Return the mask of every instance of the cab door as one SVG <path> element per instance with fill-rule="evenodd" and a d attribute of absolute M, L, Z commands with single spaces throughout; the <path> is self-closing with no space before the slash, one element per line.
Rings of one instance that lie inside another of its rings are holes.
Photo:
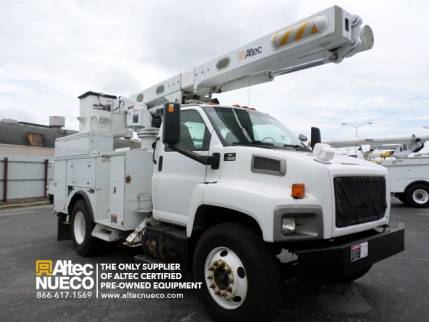
<path fill-rule="evenodd" d="M 162 139 L 158 141 L 156 149 L 156 162 L 152 184 L 154 196 L 154 218 L 160 219 L 177 224 L 186 225 L 187 219 L 195 189 L 200 185 L 204 184 L 206 175 L 207 166 L 193 160 L 168 148 L 163 144 Z M 208 126 L 209 123 L 204 120 L 205 116 L 202 112 L 195 109 L 186 109 L 181 111 L 181 139 L 178 146 L 184 149 L 205 155 L 207 155 L 209 151 L 211 135 L 211 131 Z"/>

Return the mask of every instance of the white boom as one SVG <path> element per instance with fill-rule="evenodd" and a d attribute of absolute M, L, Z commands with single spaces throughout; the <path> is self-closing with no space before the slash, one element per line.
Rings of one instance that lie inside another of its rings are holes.
<path fill-rule="evenodd" d="M 398 145 L 405 146 L 407 151 L 411 151 L 425 143 L 424 142 L 429 140 L 429 135 L 418 136 L 414 135 L 408 136 L 397 137 L 377 138 L 351 139 L 349 140 L 328 140 L 323 142 L 337 148 L 352 147 L 356 146 L 369 145 L 373 148 L 379 148 L 377 149 L 385 148 L 389 145 Z"/>
<path fill-rule="evenodd" d="M 210 98 L 212 93 L 219 93 L 267 82 L 272 81 L 276 76 L 332 62 L 339 63 L 345 58 L 373 47 L 374 39 L 370 26 L 362 26 L 362 21 L 359 16 L 350 14 L 338 6 L 333 6 L 287 27 L 262 37 L 224 55 L 218 57 L 194 68 L 187 72 L 179 74 L 133 95 L 136 100 L 146 104 L 149 109 L 157 107 L 166 102 L 174 102 L 183 103 L 187 100 L 192 99 L 206 100 Z"/>

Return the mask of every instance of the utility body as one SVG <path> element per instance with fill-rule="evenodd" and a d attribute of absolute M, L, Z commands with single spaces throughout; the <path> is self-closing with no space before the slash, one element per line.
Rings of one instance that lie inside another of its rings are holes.
<path fill-rule="evenodd" d="M 352 280 L 364 275 L 374 263 L 404 249 L 403 229 L 388 229 L 390 217 L 390 197 L 386 169 L 373 163 L 336 155 L 331 147 L 320 143 L 320 131 L 313 127 L 310 146 L 270 115 L 244 107 L 222 105 L 212 98 L 212 94 L 269 81 L 279 75 L 332 62 L 337 63 L 373 46 L 372 29 L 362 25 L 362 20 L 338 7 L 332 7 L 259 39 L 249 44 L 127 98 L 90 92 L 80 95 L 79 133 L 56 140 L 53 186 L 54 208 L 58 216 L 59 240 L 71 238 L 79 253 L 86 256 L 98 250 L 101 243 L 120 241 L 131 247 L 143 247 L 144 256 L 139 259 L 179 263 L 197 281 L 203 281 L 202 302 L 215 319 L 229 321 L 267 321 L 273 313 L 278 302 L 282 269 L 285 265 L 297 267 L 300 278 L 330 277 L 335 279 Z M 130 129 L 136 132 L 141 141 L 140 149 L 114 149 L 115 138 L 127 136 Z M 294 261 L 284 264 L 278 257 L 286 251 L 296 256 Z"/>

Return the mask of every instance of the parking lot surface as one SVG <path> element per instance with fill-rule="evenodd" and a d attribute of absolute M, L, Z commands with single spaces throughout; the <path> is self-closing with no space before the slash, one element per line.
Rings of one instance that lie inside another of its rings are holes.
<path fill-rule="evenodd" d="M 70 241 L 56 242 L 56 218 L 50 215 L 50 206 L 39 207 L 0 211 L 0 321 L 116 321 L 120 320 L 139 321 L 211 321 L 204 311 L 196 293 L 191 291 L 184 292 L 184 299 L 131 299 L 127 300 L 113 299 L 37 299 L 35 285 L 35 259 L 69 259 L 74 262 L 89 263 L 131 261 L 136 251 L 120 247 L 105 255 L 91 258 L 82 258 L 77 255 Z M 423 321 L 429 320 L 429 210 L 408 208 L 399 203 L 394 203 L 392 207 L 392 226 L 403 224 L 406 230 L 406 251 L 375 265 L 367 275 L 351 284 L 340 284 L 312 286 L 300 284 L 295 278 L 285 282 L 283 303 L 278 317 L 279 321 Z"/>

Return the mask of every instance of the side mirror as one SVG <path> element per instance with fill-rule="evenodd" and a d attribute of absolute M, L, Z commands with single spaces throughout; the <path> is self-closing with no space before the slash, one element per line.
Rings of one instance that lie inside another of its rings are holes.
<path fill-rule="evenodd" d="M 308 139 L 306 135 L 302 134 L 299 134 L 298 138 L 300 141 L 305 143 L 305 141 L 306 143 Z"/>
<path fill-rule="evenodd" d="M 181 127 L 180 104 L 176 103 L 166 103 L 163 109 L 162 134 L 162 142 L 166 145 L 171 149 L 185 156 L 202 164 L 207 165 L 211 165 L 212 169 L 218 169 L 220 162 L 220 153 L 214 153 L 210 156 L 205 155 L 201 155 L 192 151 L 187 150 L 176 145 L 180 142 Z"/>
<path fill-rule="evenodd" d="M 311 127 L 311 142 L 310 144 L 313 149 L 314 147 L 317 143 L 321 143 L 321 132 L 319 128 L 315 127 Z"/>
<path fill-rule="evenodd" d="M 162 128 L 163 132 L 162 141 L 165 145 L 170 146 L 177 145 L 180 141 L 180 104 L 176 103 L 165 103 L 163 110 L 163 115 Z"/>

